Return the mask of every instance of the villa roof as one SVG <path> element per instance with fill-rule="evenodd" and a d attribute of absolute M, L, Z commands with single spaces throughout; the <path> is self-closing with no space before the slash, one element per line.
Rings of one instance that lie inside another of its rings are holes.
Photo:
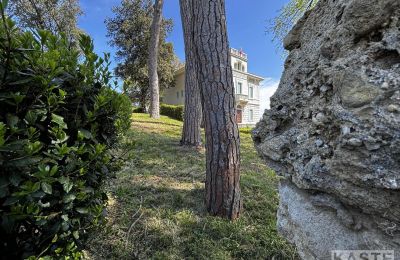
<path fill-rule="evenodd" d="M 248 76 L 249 77 L 254 78 L 261 81 L 265 79 L 264 77 L 256 75 L 256 74 L 245 72 L 233 69 L 233 70 L 238 72 L 241 73 L 242 73 Z"/>

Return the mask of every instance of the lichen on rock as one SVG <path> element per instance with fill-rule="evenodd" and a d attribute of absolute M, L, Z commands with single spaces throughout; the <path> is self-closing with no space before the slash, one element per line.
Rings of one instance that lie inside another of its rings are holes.
<path fill-rule="evenodd" d="M 253 139 L 260 156 L 280 175 L 285 177 L 280 186 L 280 205 L 278 215 L 278 226 L 281 233 L 296 245 L 303 259 L 330 259 L 330 250 L 347 249 L 381 249 L 396 250 L 396 260 L 400 258 L 400 0 L 321 0 L 314 9 L 307 12 L 285 39 L 284 46 L 289 52 L 278 90 L 271 99 L 271 109 L 267 110 L 253 132 Z"/>

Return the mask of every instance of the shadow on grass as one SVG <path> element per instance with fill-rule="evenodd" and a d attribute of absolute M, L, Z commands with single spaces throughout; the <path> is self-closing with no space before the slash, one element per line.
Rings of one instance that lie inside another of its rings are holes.
<path fill-rule="evenodd" d="M 108 217 L 110 220 L 105 230 L 100 231 L 98 236 L 91 241 L 91 247 L 89 251 L 93 259 L 147 259 L 155 256 L 159 252 L 165 252 L 170 250 L 177 246 L 182 247 L 180 240 L 184 229 L 189 230 L 198 226 L 198 221 L 205 216 L 203 201 L 204 190 L 195 188 L 190 190 L 171 188 L 162 186 L 158 187 L 154 186 L 143 186 L 139 184 L 128 187 L 120 187 L 115 191 L 113 204 L 109 208 Z"/>
<path fill-rule="evenodd" d="M 173 126 L 180 127 L 182 126 L 178 124 L 168 123 L 161 121 L 155 121 L 139 120 L 134 120 L 135 123 L 139 123 L 152 124 L 164 125 L 169 126 Z"/>
<path fill-rule="evenodd" d="M 105 228 L 92 238 L 87 251 L 91 259 L 147 259 L 158 251 L 162 251 L 171 246 L 170 242 L 177 239 L 175 233 L 181 226 L 174 224 L 174 219 L 189 213 L 195 220 L 204 217 L 204 153 L 192 149 L 179 146 L 179 136 L 167 136 L 159 133 L 139 131 L 135 129 L 126 138 L 122 148 L 130 151 L 124 169 L 119 172 L 116 179 L 112 181 L 107 189 L 110 198 L 107 217 L 109 222 Z M 135 223 L 127 236 L 127 232 L 133 223 Z M 146 124 L 150 122 L 142 121 Z M 159 123 L 161 125 L 171 125 Z"/>
<path fill-rule="evenodd" d="M 295 250 L 276 233 L 276 212 L 278 199 L 276 192 L 277 179 L 274 174 L 263 165 L 252 147 L 252 143 L 249 134 L 241 135 L 242 141 L 242 178 L 241 183 L 245 209 L 240 220 L 233 222 L 208 216 L 204 210 L 205 153 L 179 146 L 180 126 L 161 122 L 154 124 L 140 119 L 145 128 L 133 121 L 133 127 L 125 139 L 124 148 L 129 150 L 125 166 L 107 188 L 109 196 L 107 223 L 89 242 L 86 256 L 91 259 L 268 259 L 274 256 L 278 259 L 296 259 Z"/>

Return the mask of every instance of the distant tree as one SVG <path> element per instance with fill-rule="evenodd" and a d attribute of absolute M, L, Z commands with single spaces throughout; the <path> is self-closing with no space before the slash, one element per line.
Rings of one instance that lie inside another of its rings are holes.
<path fill-rule="evenodd" d="M 285 5 L 280 11 L 278 16 L 274 20 L 270 22 L 270 27 L 266 30 L 273 34 L 273 41 L 281 48 L 283 40 L 297 21 L 303 16 L 306 11 L 312 9 L 316 4 L 320 0 L 290 0 L 290 2 Z"/>
<path fill-rule="evenodd" d="M 180 0 L 181 16 L 182 24 L 184 33 L 185 51 L 185 57 L 186 61 L 185 66 L 185 94 L 184 117 L 184 122 L 182 132 L 181 145 L 190 146 L 194 146 L 196 147 L 201 145 L 201 127 L 202 115 L 200 91 L 197 75 L 195 59 L 196 59 L 193 45 L 194 37 L 189 31 L 193 26 L 193 17 L 191 13 L 184 11 L 188 10 L 192 10 L 191 1 L 184 0 Z"/>
<path fill-rule="evenodd" d="M 141 88 L 137 81 L 133 82 L 128 79 L 125 79 L 123 85 L 123 92 L 130 98 L 133 103 L 138 104 L 141 109 L 141 111 L 146 112 L 147 112 L 147 102 L 150 98 L 150 94 L 148 88 L 142 87 Z"/>
<path fill-rule="evenodd" d="M 151 0 L 122 0 L 121 4 L 113 8 L 114 16 L 105 20 L 111 45 L 117 48 L 116 56 L 119 62 L 115 68 L 116 75 L 121 77 L 125 81 L 124 88 L 125 92 L 145 110 L 150 100 L 150 95 L 148 65 L 150 34 L 151 26 L 153 18 L 153 5 Z M 174 74 L 178 63 L 173 49 L 173 45 L 165 40 L 168 34 L 172 29 L 172 20 L 163 18 L 161 24 L 160 33 L 157 72 L 158 70 L 159 86 L 161 90 L 170 87 L 174 81 Z"/>
<path fill-rule="evenodd" d="M 148 62 L 150 95 L 150 117 L 158 119 L 160 116 L 160 108 L 159 101 L 160 103 L 159 86 L 159 81 L 157 69 L 158 69 L 158 58 L 159 46 L 160 32 L 162 20 L 162 16 L 163 0 L 155 0 L 153 8 L 153 16 L 150 33 L 149 50 Z"/>
<path fill-rule="evenodd" d="M 193 36 L 193 47 L 195 55 L 196 70 L 204 109 L 206 140 L 206 207 L 209 214 L 227 218 L 232 220 L 238 218 L 242 207 L 240 184 L 240 161 L 239 146 L 240 142 L 238 126 L 236 120 L 234 88 L 226 24 L 225 0 L 186 0 L 191 3 L 184 6 L 182 12 L 192 17 L 193 21 L 190 27 L 185 33 Z"/>
<path fill-rule="evenodd" d="M 8 12 L 15 17 L 21 27 L 31 29 L 39 29 L 48 30 L 54 33 L 63 33 L 70 39 L 76 40 L 80 32 L 77 26 L 78 17 L 83 14 L 83 13 L 79 5 L 79 0 L 11 0 L 9 4 Z"/>
<path fill-rule="evenodd" d="M 147 112 L 147 107 L 149 106 L 150 96 L 150 92 L 148 72 L 147 64 L 144 62 L 139 64 L 125 63 L 119 63 L 116 69 L 116 74 L 124 79 L 123 90 L 131 99 L 134 103 L 138 103 L 142 110 Z M 165 43 L 159 52 L 158 67 L 159 82 L 160 90 L 165 89 L 173 85 L 175 72 L 178 67 L 182 66 L 181 63 L 174 53 L 172 43 Z"/>

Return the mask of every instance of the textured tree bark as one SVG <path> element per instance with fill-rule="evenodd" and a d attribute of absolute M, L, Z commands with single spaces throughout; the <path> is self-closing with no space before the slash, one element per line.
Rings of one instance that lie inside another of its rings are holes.
<path fill-rule="evenodd" d="M 184 0 L 180 0 L 181 15 L 184 34 L 185 52 L 185 96 L 184 121 L 181 141 L 181 145 L 198 147 L 201 146 L 201 129 L 200 127 L 202 119 L 202 115 L 200 91 L 195 66 L 195 55 L 193 47 L 193 34 L 189 32 L 193 25 L 193 18 L 190 12 L 185 12 L 185 10 L 191 10 L 191 1 Z"/>
<path fill-rule="evenodd" d="M 229 44 L 228 43 L 224 0 L 186 0 L 192 4 L 184 12 L 193 17 L 193 25 L 189 32 L 193 37 L 196 68 L 204 111 L 204 117 L 206 137 L 206 205 L 207 209 L 210 214 L 232 219 L 238 219 L 242 206 L 240 187 L 240 164 L 239 143 L 240 145 L 238 126 L 236 122 L 235 101 Z"/>
<path fill-rule="evenodd" d="M 153 118 L 160 118 L 159 91 L 159 82 L 157 69 L 158 67 L 158 57 L 159 47 L 160 29 L 162 20 L 162 16 L 163 0 L 155 0 L 154 9 L 153 19 L 151 27 L 151 33 L 149 47 L 149 57 L 148 61 L 149 77 L 149 84 L 151 96 L 150 99 L 150 116 Z"/>

